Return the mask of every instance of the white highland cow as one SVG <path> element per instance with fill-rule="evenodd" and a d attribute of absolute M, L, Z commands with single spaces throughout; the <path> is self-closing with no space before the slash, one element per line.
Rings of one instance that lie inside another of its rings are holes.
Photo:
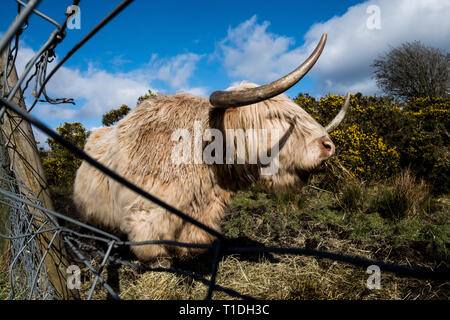
<path fill-rule="evenodd" d="M 92 157 L 146 191 L 154 195 L 204 224 L 218 231 L 226 207 L 236 192 L 255 184 L 274 191 L 288 190 L 301 187 L 311 173 L 335 153 L 335 147 L 327 134 L 342 121 L 349 104 L 349 94 L 342 109 L 333 121 L 325 128 L 283 93 L 301 79 L 312 67 L 319 57 L 324 47 L 326 39 L 325 33 L 315 50 L 305 62 L 290 74 L 272 83 L 262 86 L 247 83 L 224 91 L 214 92 L 209 99 L 182 93 L 171 95 L 159 95 L 143 101 L 131 112 L 114 126 L 97 129 L 86 142 L 85 151 Z M 190 243 L 209 243 L 214 239 L 210 234 L 172 214 L 112 180 L 84 161 L 77 172 L 74 188 L 74 200 L 81 214 L 91 223 L 117 229 L 127 234 L 130 241 L 161 240 L 172 240 Z M 138 259 L 150 260 L 160 256 L 173 256 L 184 257 L 198 250 L 160 245 L 131 246 Z M 188 132 L 190 137 L 195 137 L 194 122 L 206 133 L 191 144 L 176 136 L 175 132 Z M 228 133 L 240 131 L 247 133 L 260 131 L 267 134 L 267 139 L 255 139 L 255 135 L 244 133 L 243 150 L 239 150 L 239 137 Z M 260 154 L 270 155 L 277 162 L 275 170 L 264 174 L 263 169 L 269 165 L 260 161 Z M 211 148 L 211 132 L 222 133 L 223 143 Z M 210 151 L 210 155 L 216 161 L 198 161 L 198 149 Z M 175 148 L 184 151 L 182 141 L 192 154 L 181 155 L 182 159 L 177 159 Z"/>

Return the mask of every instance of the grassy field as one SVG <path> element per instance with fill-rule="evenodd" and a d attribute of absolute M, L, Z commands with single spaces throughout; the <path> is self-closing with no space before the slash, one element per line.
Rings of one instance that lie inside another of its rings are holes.
<path fill-rule="evenodd" d="M 222 227 L 225 234 L 241 244 L 305 247 L 358 256 L 406 265 L 427 267 L 436 270 L 450 267 L 450 202 L 448 196 L 434 198 L 428 193 L 426 185 L 415 181 L 406 173 L 388 181 L 369 186 L 359 181 L 350 179 L 324 189 L 319 177 L 299 193 L 279 196 L 254 188 L 238 194 L 228 209 Z M 216 283 L 259 299 L 450 299 L 450 283 L 400 277 L 381 272 L 381 289 L 369 290 L 366 286 L 368 275 L 363 268 L 354 267 L 344 263 L 310 257 L 272 254 L 230 255 L 222 259 Z M 117 267 L 110 265 L 103 271 L 103 275 L 119 293 L 122 299 L 203 299 L 207 289 L 203 284 L 194 281 L 186 276 L 155 272 L 140 273 L 128 267 Z M 172 266 L 207 277 L 210 270 L 210 256 L 204 255 L 189 261 L 173 261 Z M 81 297 L 86 297 L 93 277 L 87 269 L 83 269 Z M 6 264 L 0 273 L 0 298 L 7 298 Z M 109 299 L 106 291 L 99 286 L 94 295 L 94 299 Z M 216 291 L 214 299 L 230 299 L 228 295 Z M 93 257 L 91 262 L 98 265 L 101 259 Z M 131 258 L 129 253 L 125 253 L 125 259 Z"/>
<path fill-rule="evenodd" d="M 421 266 L 437 270 L 450 267 L 450 205 L 448 196 L 434 198 L 427 192 L 426 185 L 415 181 L 406 173 L 386 182 L 369 186 L 357 181 L 347 181 L 335 191 L 321 189 L 318 182 L 306 187 L 299 193 L 279 196 L 253 188 L 248 191 L 238 193 L 228 210 L 222 227 L 225 234 L 233 238 L 240 244 L 257 244 L 312 248 L 353 255 L 411 266 Z M 399 277 L 389 273 L 382 273 L 381 290 L 369 290 L 366 286 L 368 275 L 364 269 L 338 262 L 310 257 L 272 254 L 226 256 L 221 262 L 216 283 L 259 299 L 450 299 L 450 283 Z M 185 276 L 154 272 L 140 273 L 125 267 L 104 271 L 105 278 L 115 279 L 115 286 L 123 299 L 203 299 L 207 288 Z M 210 270 L 210 256 L 206 256 L 188 261 L 173 261 L 174 267 L 187 269 L 201 275 L 207 275 Z M 214 299 L 230 299 L 228 295 L 216 291 Z M 95 296 L 99 299 L 108 298 L 104 290 L 99 290 Z"/>

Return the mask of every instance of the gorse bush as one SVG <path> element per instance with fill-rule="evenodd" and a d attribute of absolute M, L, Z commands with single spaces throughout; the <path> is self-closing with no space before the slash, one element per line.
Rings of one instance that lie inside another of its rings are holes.
<path fill-rule="evenodd" d="M 48 139 L 47 142 L 51 150 L 45 150 L 41 149 L 40 153 L 46 177 L 50 186 L 66 188 L 71 188 L 74 182 L 76 171 L 81 164 L 81 160 L 79 159 L 68 150 L 52 139 Z M 57 127 L 57 132 L 64 138 L 75 144 L 78 148 L 83 149 L 90 132 L 86 130 L 82 124 L 78 122 L 74 122 L 70 123 L 66 122 L 63 126 Z"/>
<path fill-rule="evenodd" d="M 419 178 L 425 179 L 431 186 L 434 193 L 443 194 L 450 192 L 450 98 L 415 98 L 406 103 L 397 104 L 391 99 L 386 97 L 364 96 L 359 93 L 351 96 L 349 112 L 340 127 L 331 135 L 337 147 L 337 159 L 356 176 L 365 180 L 377 180 L 389 177 L 403 169 L 409 168 Z M 325 125 L 334 117 L 344 102 L 344 96 L 330 95 L 318 101 L 308 95 L 299 94 L 294 101 L 308 112 L 320 123 Z"/>
<path fill-rule="evenodd" d="M 356 175 L 362 178 L 376 180 L 390 175 L 396 171 L 399 165 L 399 156 L 395 148 L 388 148 L 382 138 L 378 137 L 373 133 L 365 133 L 359 126 L 355 124 L 344 130 L 337 130 L 331 133 L 331 137 L 335 143 L 336 147 L 339 151 L 334 161 L 339 161 L 346 167 L 351 169 Z"/>
<path fill-rule="evenodd" d="M 113 109 L 105 113 L 102 118 L 102 124 L 105 126 L 111 126 L 118 122 L 119 121 L 128 114 L 131 110 L 127 105 L 122 105 L 121 107 L 117 109 Z"/>
<path fill-rule="evenodd" d="M 138 97 L 137 104 L 138 105 L 145 100 L 149 98 L 157 96 L 157 93 L 150 90 L 148 90 L 148 91 L 145 95 Z"/>
<path fill-rule="evenodd" d="M 438 98 L 433 99 L 427 98 L 418 98 L 413 100 L 405 106 L 404 111 L 407 115 L 415 120 L 415 125 L 411 131 L 411 139 L 404 144 L 402 148 L 404 152 L 402 156 L 404 164 L 410 166 L 417 176 L 426 179 L 428 183 L 432 184 L 434 191 L 438 193 L 448 193 L 450 189 L 450 99 Z"/>

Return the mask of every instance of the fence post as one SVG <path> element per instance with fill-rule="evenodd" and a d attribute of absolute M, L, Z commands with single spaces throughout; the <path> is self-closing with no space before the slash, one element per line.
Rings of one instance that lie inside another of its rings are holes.
<path fill-rule="evenodd" d="M 25 184 L 36 196 L 41 202 L 43 207 L 53 210 L 53 205 L 48 190 L 46 189 L 47 183 L 31 126 L 28 122 L 22 120 L 17 130 L 12 131 L 22 118 L 10 111 L 4 113 L 4 122 L 1 127 L 7 137 L 11 136 L 8 149 L 8 154 L 18 179 L 22 180 Z M 45 259 L 44 263 L 47 268 L 49 281 L 55 289 L 57 296 L 62 299 L 74 299 L 78 298 L 78 291 L 67 289 L 67 276 L 66 271 L 69 264 L 67 259 L 65 247 L 63 242 L 58 236 L 54 242 Z M 42 233 L 36 237 L 37 242 L 42 251 L 45 251 L 53 234 L 47 233 Z M 18 105 L 23 109 L 27 109 L 20 88 L 14 97 L 12 101 Z M 7 80 L 10 88 L 18 81 L 17 73 L 14 65 L 13 68 Z M 0 53 L 0 71 L 3 71 L 7 60 L 7 49 Z M 3 75 L 0 80 L 0 84 L 5 85 Z M 42 224 L 42 220 L 36 218 L 36 224 Z"/>

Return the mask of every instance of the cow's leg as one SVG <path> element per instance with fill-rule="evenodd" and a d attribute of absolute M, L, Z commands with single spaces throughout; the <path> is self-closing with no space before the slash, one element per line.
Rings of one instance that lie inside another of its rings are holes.
<path fill-rule="evenodd" d="M 189 243 L 202 244 L 208 244 L 212 242 L 215 238 L 214 236 L 200 228 L 190 223 L 185 222 L 178 235 L 177 241 Z M 224 208 L 224 204 L 220 202 L 214 202 L 213 200 L 209 206 L 202 210 L 202 213 L 198 213 L 192 216 L 198 221 L 220 232 L 220 223 L 223 213 Z M 177 247 L 178 254 L 183 257 L 189 256 L 192 252 L 194 254 L 203 252 L 206 250 L 198 249 L 193 249 Z"/>
<path fill-rule="evenodd" d="M 177 239 L 177 241 L 186 243 L 203 244 L 209 244 L 214 240 L 214 236 L 196 226 L 189 223 L 185 223 L 181 230 Z M 195 249 L 183 247 L 178 247 L 176 248 L 178 256 L 184 258 L 188 257 L 193 254 L 198 254 L 207 251 L 203 249 Z"/>
<path fill-rule="evenodd" d="M 147 210 L 132 210 L 127 213 L 121 224 L 121 229 L 127 234 L 130 241 L 136 242 L 152 240 L 174 240 L 174 232 L 180 222 L 175 219 L 163 209 L 154 208 Z M 155 260 L 159 257 L 166 257 L 169 255 L 166 247 L 162 245 L 139 245 L 131 246 L 132 250 L 140 260 L 148 261 L 151 260 Z"/>

